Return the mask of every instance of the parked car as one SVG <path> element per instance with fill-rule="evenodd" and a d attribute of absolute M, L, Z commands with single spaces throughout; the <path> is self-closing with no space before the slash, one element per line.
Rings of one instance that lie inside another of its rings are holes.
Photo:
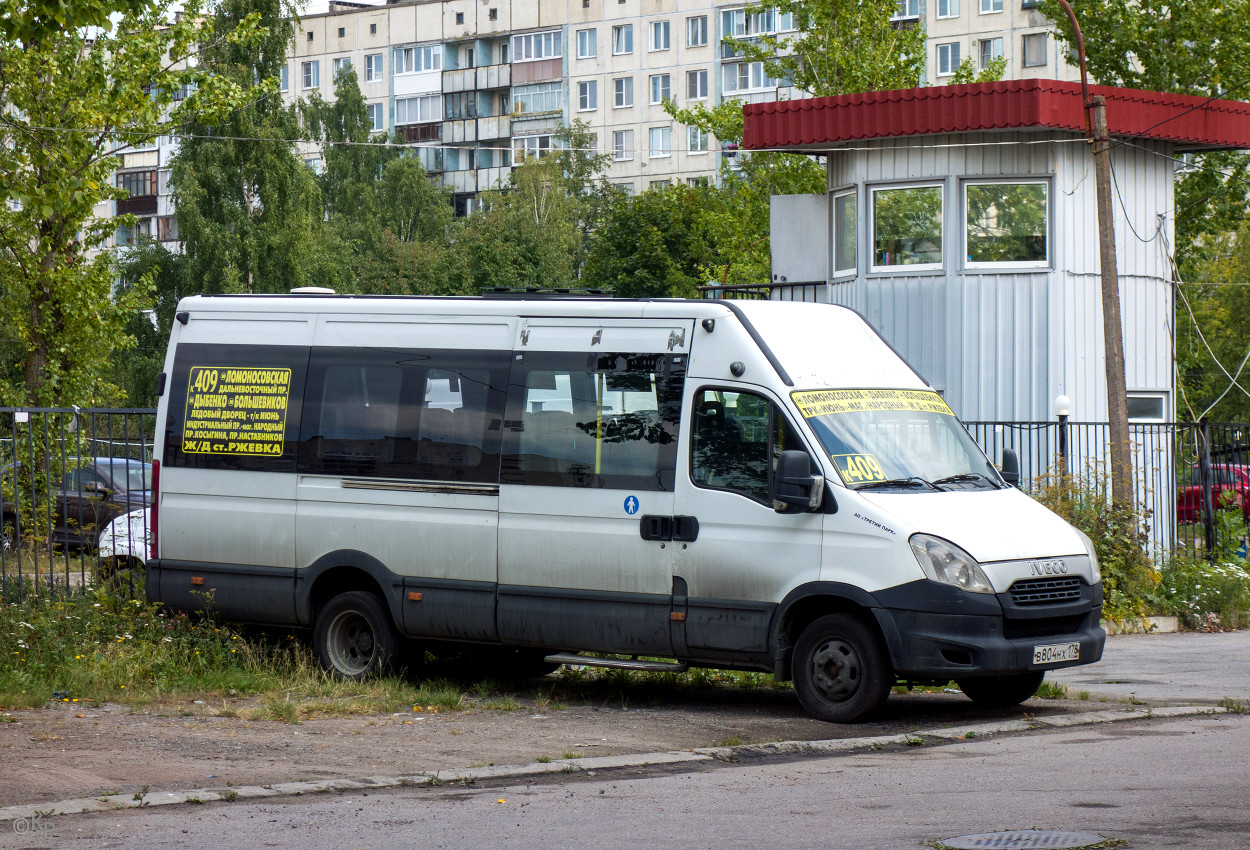
<path fill-rule="evenodd" d="M 68 458 L 60 484 L 52 493 L 55 504 L 54 523 L 51 534 L 52 542 L 72 548 L 94 550 L 102 529 L 118 516 L 151 505 L 152 468 L 150 463 L 121 457 Z M 16 504 L 6 498 L 0 505 L 0 549 L 15 545 L 20 528 Z M 0 481 L 20 487 L 29 485 L 28 480 L 23 483 L 22 464 L 17 462 L 0 470 Z"/>
<path fill-rule="evenodd" d="M 129 569 L 142 569 L 148 557 L 150 534 L 150 515 L 147 507 L 115 517 L 105 528 L 100 537 L 98 546 L 99 572 L 102 577 L 120 574 Z"/>
<path fill-rule="evenodd" d="M 1236 503 L 1242 510 L 1247 522 L 1250 522 L 1250 466 L 1231 464 L 1211 464 L 1212 503 L 1217 509 L 1220 505 L 1222 495 L 1227 492 L 1231 493 Z M 1200 468 L 1195 464 L 1191 470 L 1189 484 L 1178 490 L 1177 505 L 1178 522 L 1189 523 L 1201 522 L 1203 517 L 1203 494 Z"/>

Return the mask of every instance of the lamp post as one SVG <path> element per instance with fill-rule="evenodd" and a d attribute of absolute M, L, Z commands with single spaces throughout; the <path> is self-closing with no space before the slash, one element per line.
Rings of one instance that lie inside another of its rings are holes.
<path fill-rule="evenodd" d="M 1061 478 L 1066 477 L 1068 461 L 1068 419 L 1071 403 L 1069 397 L 1061 393 L 1055 400 L 1055 407 L 1059 425 L 1058 433 L 1059 451 L 1059 465 Z"/>

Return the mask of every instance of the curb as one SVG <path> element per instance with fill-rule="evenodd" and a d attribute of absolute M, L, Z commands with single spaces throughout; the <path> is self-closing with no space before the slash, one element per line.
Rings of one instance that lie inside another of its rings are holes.
<path fill-rule="evenodd" d="M 1123 721 L 1167 718 L 1218 713 L 1215 707 L 1190 705 L 1163 707 L 1138 707 L 1041 718 L 1018 719 L 973 724 L 881 736 L 813 741 L 789 741 L 590 758 L 564 759 L 522 765 L 479 768 L 463 768 L 403 775 L 382 775 L 352 779 L 335 779 L 182 791 L 154 791 L 127 799 L 117 796 L 101 796 L 22 805 L 0 808 L 0 822 L 84 813 L 106 812 L 162 806 L 220 802 L 399 787 L 432 786 L 458 783 L 468 785 L 485 780 L 503 780 L 621 769 L 740 760 L 744 757 L 818 756 L 879 749 L 889 745 L 918 746 L 933 738 L 937 742 L 966 741 L 994 735 Z"/>

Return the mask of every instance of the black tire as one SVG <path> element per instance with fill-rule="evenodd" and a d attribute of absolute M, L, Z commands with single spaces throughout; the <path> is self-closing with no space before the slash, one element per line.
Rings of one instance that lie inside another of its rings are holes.
<path fill-rule="evenodd" d="M 319 661 L 328 672 L 340 678 L 360 680 L 387 673 L 395 669 L 402 644 L 400 636 L 383 601 L 371 592 L 351 591 L 335 596 L 317 615 L 313 633 L 314 651 Z"/>
<path fill-rule="evenodd" d="M 858 616 L 834 613 L 815 620 L 801 634 L 795 648 L 793 666 L 794 688 L 801 704 L 815 718 L 829 722 L 850 723 L 863 719 L 879 708 L 889 695 L 894 679 L 886 647 L 877 629 Z"/>
<path fill-rule="evenodd" d="M 961 690 L 974 702 L 983 707 L 1008 707 L 1017 705 L 1027 700 L 1035 694 L 1046 676 L 1044 670 L 1007 676 L 964 679 L 957 682 Z"/>

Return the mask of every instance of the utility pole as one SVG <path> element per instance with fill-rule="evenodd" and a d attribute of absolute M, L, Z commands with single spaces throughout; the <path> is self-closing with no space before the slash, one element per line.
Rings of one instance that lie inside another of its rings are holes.
<path fill-rule="evenodd" d="M 1073 29 L 1081 73 L 1083 103 L 1086 115 L 1086 134 L 1091 143 L 1095 164 L 1099 241 L 1107 406 L 1110 434 L 1110 452 L 1112 499 L 1116 505 L 1131 507 L 1133 502 L 1132 456 L 1128 429 L 1126 383 L 1111 186 L 1110 138 L 1106 122 L 1105 99 L 1102 95 L 1089 97 L 1083 37 L 1073 9 L 1067 0 L 1058 0 L 1067 14 Z"/>

